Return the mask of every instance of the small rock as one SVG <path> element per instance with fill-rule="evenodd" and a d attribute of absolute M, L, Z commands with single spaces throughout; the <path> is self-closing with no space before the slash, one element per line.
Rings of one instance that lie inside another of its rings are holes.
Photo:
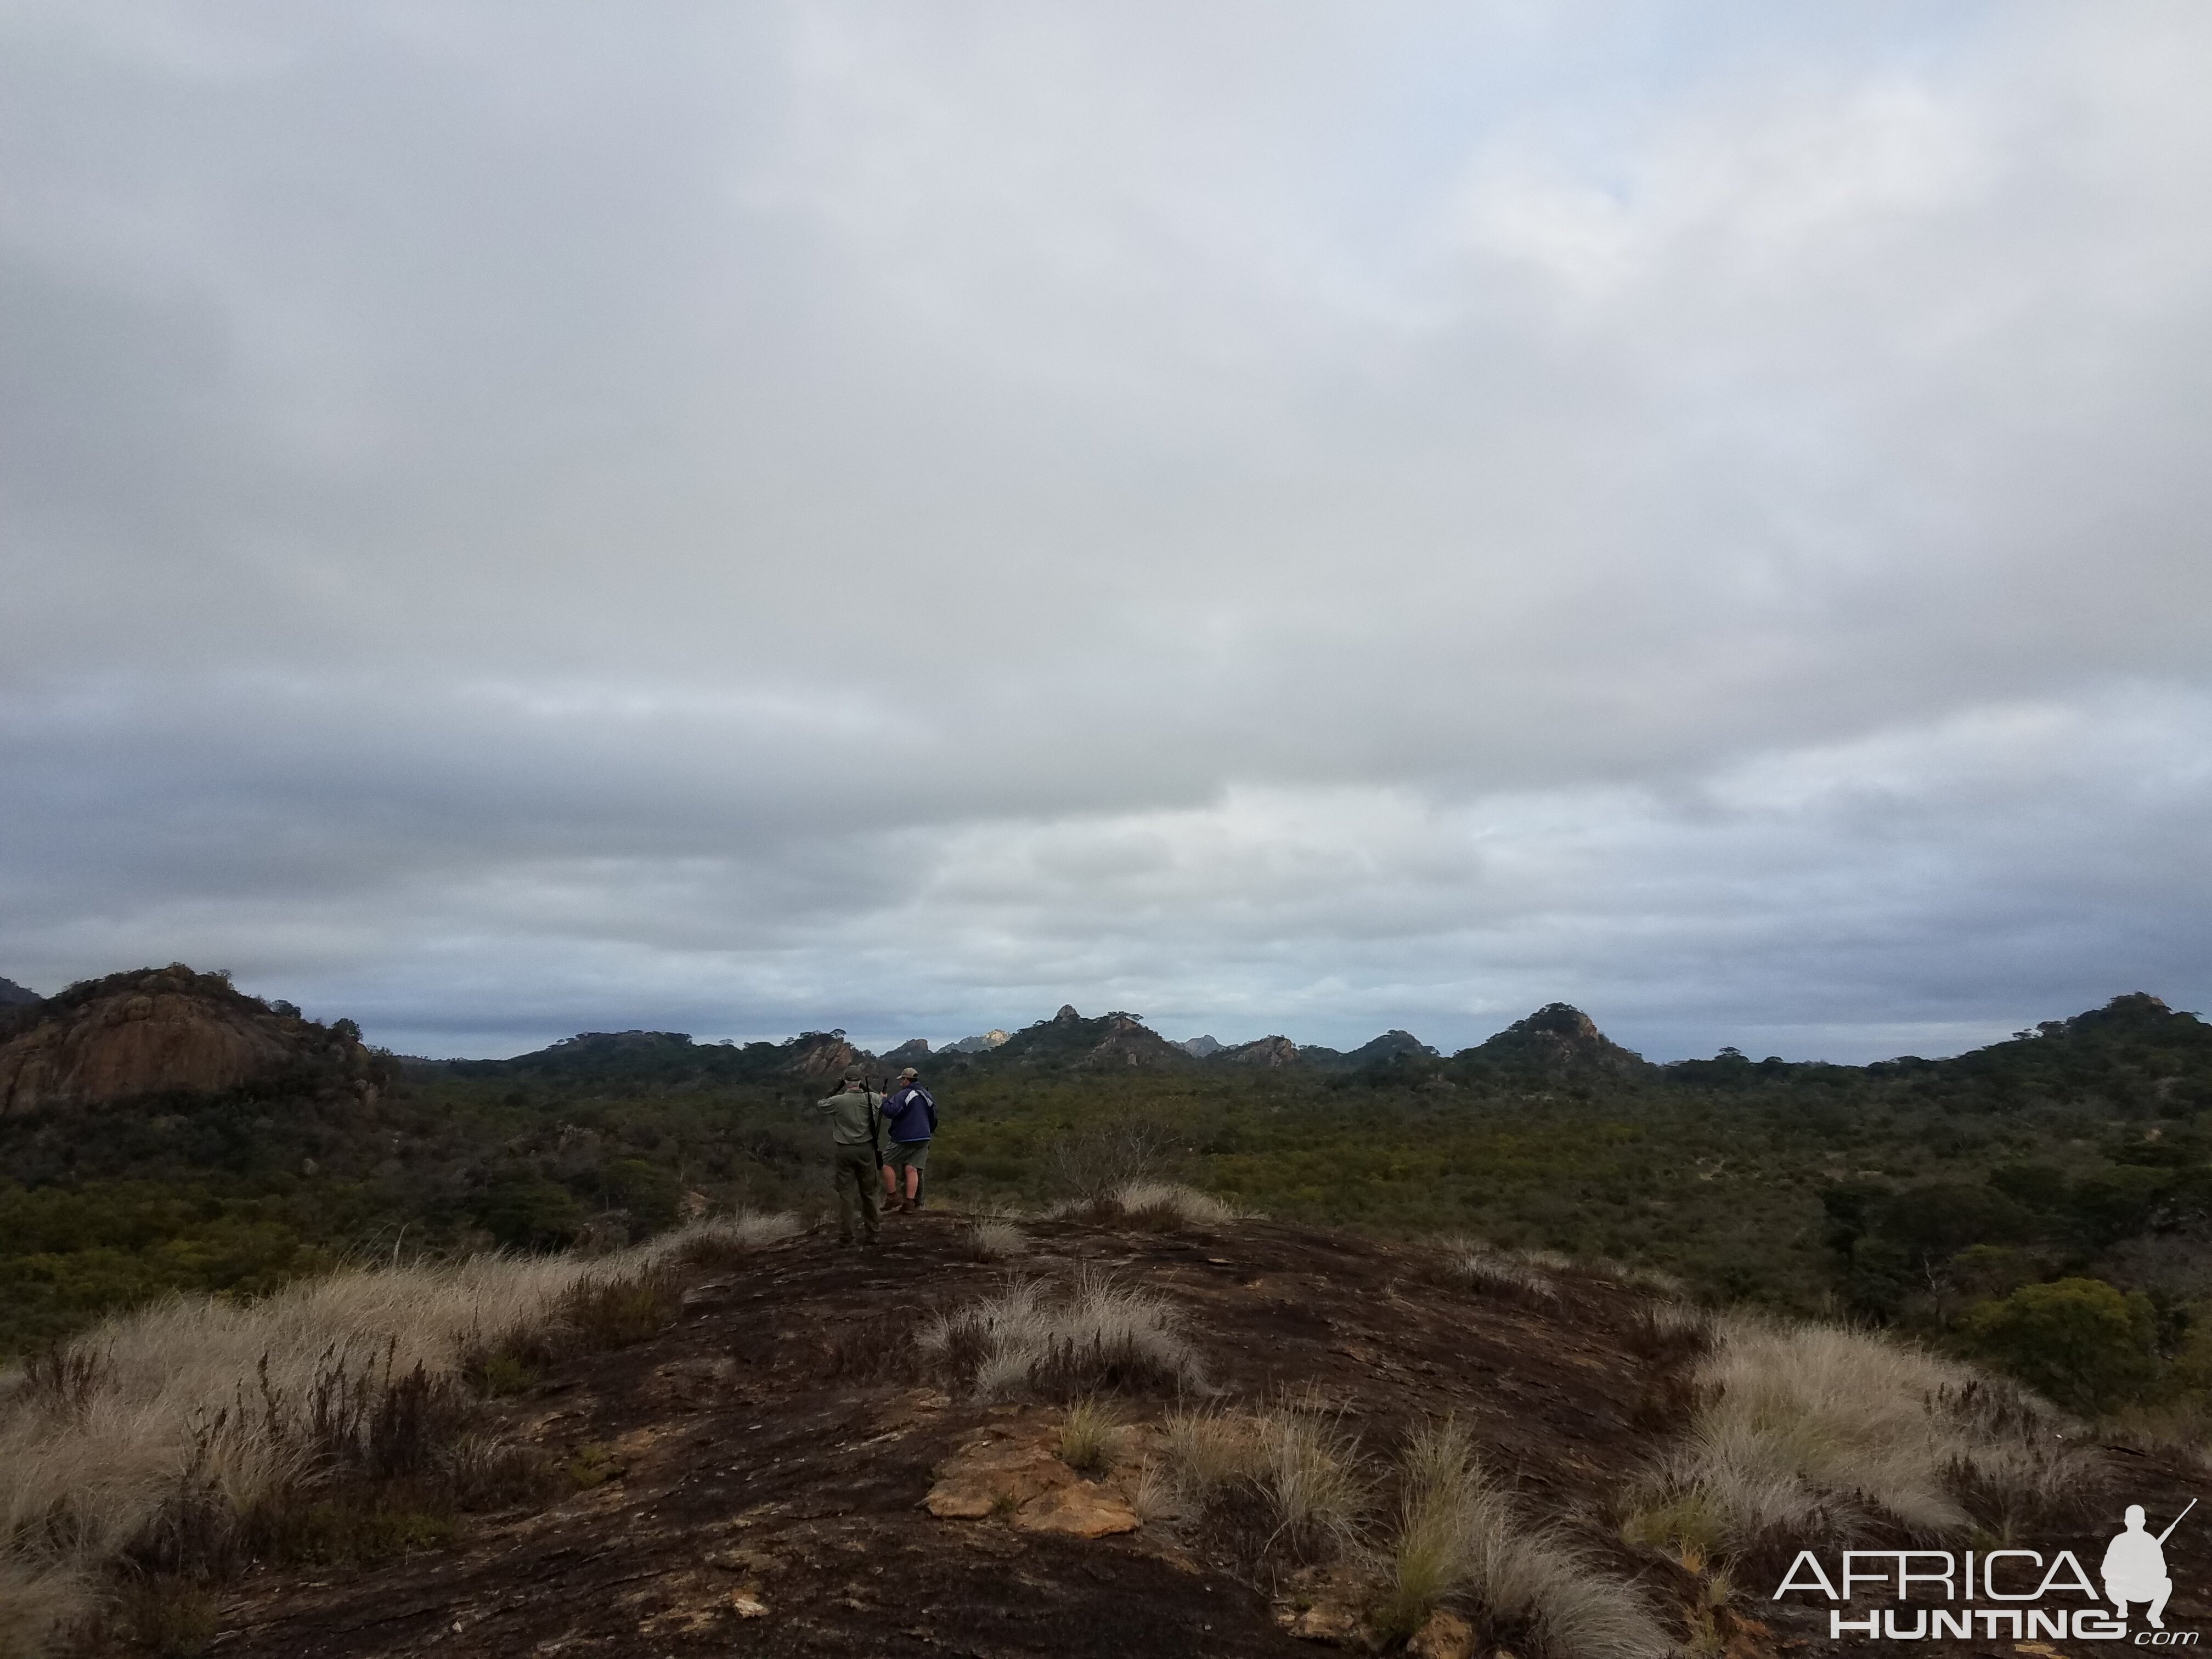
<path fill-rule="evenodd" d="M 1408 1643 L 1407 1651 L 1412 1659 L 1471 1659 L 1474 1644 L 1473 1631 L 1467 1621 L 1445 1609 L 1437 1609 Z"/>
<path fill-rule="evenodd" d="M 751 1619 L 765 1616 L 769 1611 L 767 1605 L 756 1595 L 740 1589 L 732 1595 L 730 1605 L 733 1612 L 741 1618 Z"/>
<path fill-rule="evenodd" d="M 1342 1604 L 1322 1601 L 1291 1614 L 1283 1623 L 1288 1633 L 1301 1639 L 1321 1642 L 1348 1643 L 1357 1636 L 1361 1626 L 1358 1610 Z"/>
<path fill-rule="evenodd" d="M 1022 1505 L 1015 1517 L 1016 1525 L 1023 1529 L 1091 1538 L 1133 1531 L 1140 1522 L 1122 1496 L 1094 1482 L 1084 1481 L 1048 1492 Z"/>

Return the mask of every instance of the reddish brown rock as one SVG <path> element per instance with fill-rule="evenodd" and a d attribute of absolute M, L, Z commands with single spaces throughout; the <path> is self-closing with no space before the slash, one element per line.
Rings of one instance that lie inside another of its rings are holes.
<path fill-rule="evenodd" d="M 1015 1524 L 1021 1529 L 1091 1539 L 1136 1530 L 1140 1522 L 1128 1503 L 1120 1493 L 1091 1481 L 1085 1480 L 1055 1487 L 1022 1504 L 1014 1516 Z"/>
<path fill-rule="evenodd" d="M 940 1467 L 925 1504 L 931 1513 L 942 1518 L 981 1518 L 1000 1511 L 1011 1511 L 1077 1479 L 1073 1472 L 1041 1440 L 1024 1438 L 991 1438 L 969 1444 Z"/>
<path fill-rule="evenodd" d="M 180 964 L 88 982 L 36 1005 L 12 1010 L 0 1030 L 0 1114 L 58 1105 L 87 1105 L 164 1092 L 216 1093 L 296 1073 L 319 1073 L 351 1085 L 364 1102 L 374 1099 L 370 1056 L 349 1030 L 337 1031 L 270 1008 L 236 990 L 221 975 L 200 975 Z"/>
<path fill-rule="evenodd" d="M 1437 1609 L 1408 1643 L 1407 1651 L 1411 1659 L 1470 1659 L 1474 1645 L 1474 1632 L 1467 1620 L 1446 1609 Z"/>

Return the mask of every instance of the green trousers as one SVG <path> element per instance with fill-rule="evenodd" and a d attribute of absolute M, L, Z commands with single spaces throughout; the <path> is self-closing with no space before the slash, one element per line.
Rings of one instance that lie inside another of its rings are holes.
<path fill-rule="evenodd" d="M 872 1148 L 865 1144 L 848 1145 L 841 1143 L 833 1146 L 832 1176 L 838 1198 L 841 1238 L 849 1243 L 854 1237 L 854 1212 L 856 1200 L 861 1224 L 869 1241 L 876 1240 L 878 1233 L 878 1196 L 881 1186 Z"/>

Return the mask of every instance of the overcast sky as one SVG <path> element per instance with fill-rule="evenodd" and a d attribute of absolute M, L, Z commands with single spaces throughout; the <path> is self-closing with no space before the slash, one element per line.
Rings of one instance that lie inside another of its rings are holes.
<path fill-rule="evenodd" d="M 2212 1005 L 2212 14 L 2203 4 L 1267 3 L 136 5 L 0 1 L 0 973 L 40 988 L 180 958 L 417 1054 L 509 1054 L 578 1030 L 653 1026 L 741 1039 L 837 1024 L 877 1043 L 1124 1008 L 1172 1035 L 1355 1043 L 1390 1025 L 1456 1048 L 1555 999 L 1657 1059 L 1738 1047 L 1798 1058 L 1948 1053 L 2134 989 Z"/>

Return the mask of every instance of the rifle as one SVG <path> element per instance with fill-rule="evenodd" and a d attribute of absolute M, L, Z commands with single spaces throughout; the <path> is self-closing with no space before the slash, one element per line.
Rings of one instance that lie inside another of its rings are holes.
<path fill-rule="evenodd" d="M 882 1121 L 880 1107 L 877 1103 L 889 1091 L 875 1086 L 877 1081 L 863 1077 L 863 1088 L 869 1099 L 868 1111 L 872 1152 L 876 1169 L 879 1176 L 884 1170 L 884 1156 L 882 1146 Z"/>
<path fill-rule="evenodd" d="M 2157 1541 L 2162 1547 L 2166 1539 L 2189 1512 L 2196 1506 L 2197 1499 L 2191 1498 L 2185 1508 L 2165 1530 L 2157 1535 Z"/>

